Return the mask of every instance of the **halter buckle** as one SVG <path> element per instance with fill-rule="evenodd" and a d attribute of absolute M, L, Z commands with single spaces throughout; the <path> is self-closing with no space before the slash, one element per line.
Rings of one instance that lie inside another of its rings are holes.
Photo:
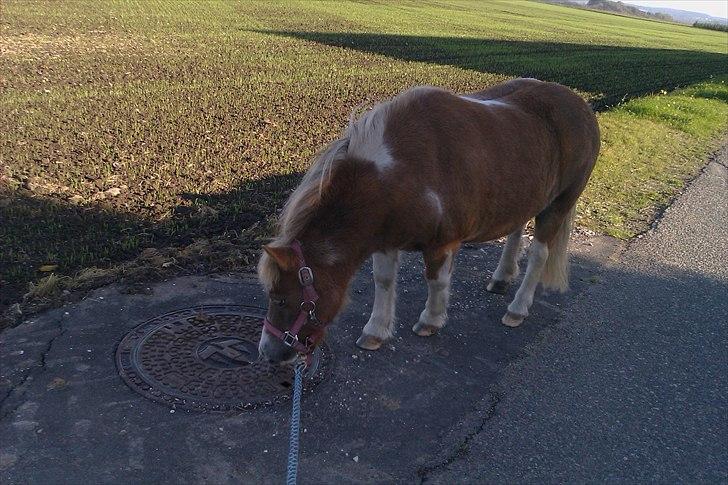
<path fill-rule="evenodd" d="M 294 347 L 296 343 L 300 342 L 299 341 L 298 336 L 292 334 L 288 331 L 287 330 L 284 334 L 283 339 L 282 339 L 284 344 L 290 347 Z"/>
<path fill-rule="evenodd" d="M 298 273 L 298 277 L 299 281 L 302 286 L 308 286 L 312 285 L 314 280 L 314 276 L 312 271 L 310 267 L 306 266 L 300 268 Z"/>

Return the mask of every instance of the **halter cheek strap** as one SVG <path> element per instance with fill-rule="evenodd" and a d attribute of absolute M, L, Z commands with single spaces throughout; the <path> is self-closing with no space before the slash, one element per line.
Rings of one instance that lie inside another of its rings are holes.
<path fill-rule="evenodd" d="M 284 332 L 276 328 L 266 316 L 263 321 L 264 329 L 282 341 L 286 345 L 293 348 L 301 354 L 307 356 L 312 352 L 315 345 L 323 334 L 323 326 L 315 316 L 316 304 L 319 298 L 313 286 L 314 276 L 311 268 L 306 265 L 300 241 L 296 240 L 290 246 L 298 258 L 298 278 L 301 286 L 302 300 L 299 312 L 290 329 Z M 317 328 L 312 334 L 306 337 L 305 342 L 300 341 L 298 334 L 308 322 Z"/>

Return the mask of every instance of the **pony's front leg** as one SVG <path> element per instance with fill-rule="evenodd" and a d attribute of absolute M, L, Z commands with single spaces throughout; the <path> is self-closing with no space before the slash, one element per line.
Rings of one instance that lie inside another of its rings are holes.
<path fill-rule="evenodd" d="M 433 252 L 424 252 L 425 271 L 428 287 L 428 296 L 425 307 L 413 328 L 413 332 L 420 336 L 430 336 L 436 333 L 445 325 L 447 317 L 447 309 L 450 293 L 450 286 L 454 263 L 454 258 L 460 245 L 447 247 Z"/>
<path fill-rule="evenodd" d="M 375 293 L 374 304 L 371 316 L 356 344 L 360 348 L 367 350 L 377 350 L 385 340 L 389 339 L 394 334 L 395 307 L 396 297 L 396 281 L 399 264 L 399 250 L 391 250 L 386 252 L 378 252 L 373 254 L 373 264 L 375 287 Z"/>

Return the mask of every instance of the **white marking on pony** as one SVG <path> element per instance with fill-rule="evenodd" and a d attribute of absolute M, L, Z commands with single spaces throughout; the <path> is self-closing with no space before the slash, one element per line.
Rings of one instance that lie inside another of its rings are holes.
<path fill-rule="evenodd" d="M 534 239 L 529 249 L 528 263 L 526 273 L 514 299 L 508 307 L 508 311 L 514 314 L 526 317 L 528 315 L 528 311 L 533 302 L 534 293 L 540 280 L 541 274 L 549 255 L 549 250 L 547 245 Z"/>
<path fill-rule="evenodd" d="M 376 106 L 356 120 L 353 119 L 353 115 L 346 133 L 350 139 L 347 154 L 360 159 L 372 161 L 381 172 L 392 167 L 395 163 L 390 150 L 384 138 L 387 120 L 391 106 L 391 101 Z"/>
<path fill-rule="evenodd" d="M 442 201 L 439 195 L 435 191 L 430 188 L 428 188 L 426 192 L 426 196 L 435 209 L 439 218 L 443 217 L 444 211 Z"/>
<path fill-rule="evenodd" d="M 396 294 L 396 281 L 399 264 L 399 250 L 390 250 L 392 251 L 374 253 L 373 258 L 375 289 L 375 295 L 373 309 L 369 320 L 363 330 L 363 334 L 372 336 L 385 341 L 392 336 L 394 331 Z"/>
<path fill-rule="evenodd" d="M 392 111 L 399 106 L 407 103 L 414 99 L 434 91 L 443 91 L 440 89 L 429 86 L 416 86 L 398 95 L 391 100 L 380 103 L 356 119 L 356 112 L 351 113 L 349 125 L 344 136 L 349 139 L 347 154 L 353 157 L 371 161 L 377 166 L 380 171 L 384 171 L 392 167 L 396 162 L 391 153 L 391 149 L 385 139 L 387 121 Z"/>
<path fill-rule="evenodd" d="M 453 253 L 449 252 L 446 259 L 440 268 L 435 279 L 427 279 L 428 289 L 428 296 L 425 307 L 421 314 L 417 325 L 422 326 L 424 325 L 439 328 L 443 327 L 447 318 L 447 310 L 450 294 L 450 286 L 453 267 Z"/>
<path fill-rule="evenodd" d="M 484 100 L 470 97 L 466 96 L 461 96 L 462 99 L 480 104 L 487 106 L 497 107 L 506 107 L 510 106 L 509 104 L 501 101 L 489 99 Z"/>

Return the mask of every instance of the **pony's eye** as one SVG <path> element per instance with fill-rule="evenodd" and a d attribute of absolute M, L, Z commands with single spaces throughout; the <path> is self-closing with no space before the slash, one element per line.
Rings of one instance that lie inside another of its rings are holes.
<path fill-rule="evenodd" d="M 280 307 L 284 307 L 286 304 L 286 303 L 285 299 L 281 299 L 277 301 L 278 306 Z"/>

